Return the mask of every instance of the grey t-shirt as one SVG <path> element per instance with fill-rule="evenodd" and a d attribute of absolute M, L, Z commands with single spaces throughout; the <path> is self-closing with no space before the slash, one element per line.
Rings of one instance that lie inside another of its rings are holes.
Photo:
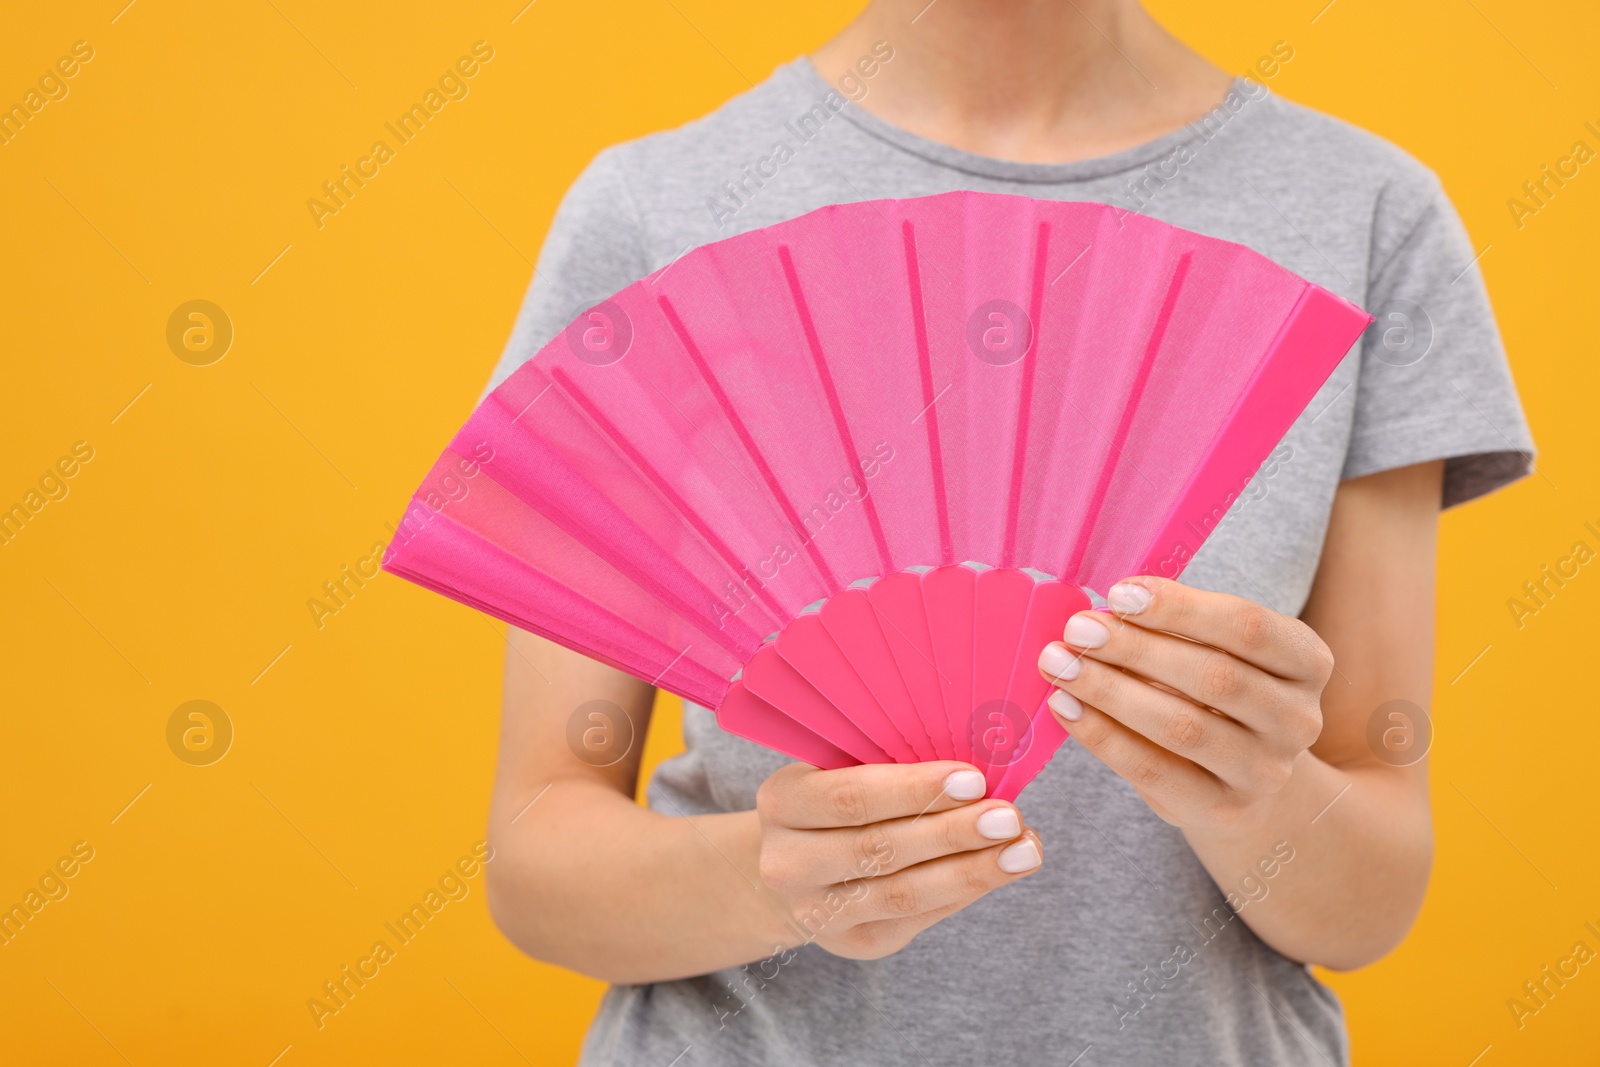
<path fill-rule="evenodd" d="M 1112 156 L 1065 164 L 1012 163 L 972 154 L 907 133 L 848 103 L 802 58 L 699 121 L 600 152 L 560 205 L 515 329 L 491 384 L 499 383 L 582 310 L 693 247 L 837 203 L 968 189 L 1110 203 L 1246 246 L 1370 310 L 1379 320 L 1326 383 L 1183 575 L 1189 585 L 1239 594 L 1291 615 L 1302 611 L 1317 567 L 1333 497 L 1340 480 L 1445 457 L 1445 507 L 1495 489 L 1530 470 L 1532 447 L 1469 239 L 1433 173 L 1391 144 L 1241 80 L 1218 110 L 1184 130 Z M 1018 801 L 1045 844 L 1044 868 L 930 928 L 897 955 L 869 963 L 840 959 L 813 945 L 762 963 L 687 980 L 611 988 L 586 1040 L 583 1063 L 690 1067 L 708 1064 L 1094 1064 L 1229 1065 L 1346 1063 L 1349 1050 L 1339 1001 L 1308 970 L 1264 945 L 1232 910 L 1179 831 L 1158 819 L 1129 785 L 1069 741 Z M 672 815 L 744 810 L 785 757 L 723 732 L 705 708 L 685 708 L 685 753 L 661 765 L 648 789 L 651 807 Z M 1291 832 L 1276 857 L 1294 854 Z"/>

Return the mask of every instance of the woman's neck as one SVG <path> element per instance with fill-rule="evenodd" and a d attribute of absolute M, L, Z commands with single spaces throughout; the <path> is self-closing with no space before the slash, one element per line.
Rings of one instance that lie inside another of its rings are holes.
<path fill-rule="evenodd" d="M 857 20 L 810 57 L 821 73 L 833 82 L 850 71 L 882 40 L 894 50 L 858 106 L 920 136 L 980 154 L 1031 162 L 1063 162 L 1115 153 L 1169 133 L 1213 109 L 1227 93 L 1232 78 L 1167 33 L 1135 0 L 933 0 L 873 0 Z"/>

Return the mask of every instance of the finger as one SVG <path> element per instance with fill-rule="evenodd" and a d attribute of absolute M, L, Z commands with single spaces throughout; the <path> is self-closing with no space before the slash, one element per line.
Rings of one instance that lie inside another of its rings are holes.
<path fill-rule="evenodd" d="M 852 948 L 861 953 L 860 958 L 881 958 L 899 951 L 921 933 L 962 908 L 958 903 L 910 917 L 911 918 L 875 920 L 849 928 L 844 938 Z"/>
<path fill-rule="evenodd" d="M 947 856 L 910 867 L 900 872 L 864 881 L 867 893 L 851 904 L 853 920 L 866 924 L 876 920 L 903 920 L 946 909 L 964 907 L 997 888 L 1026 876 L 1042 864 L 1042 848 L 1037 834 L 1029 829 L 1019 841 L 974 852 Z"/>
<path fill-rule="evenodd" d="M 1265 752 L 1261 739 L 1230 718 L 1200 706 L 1183 695 L 1160 689 L 1143 679 L 1085 656 L 1070 667 L 1071 679 L 1059 679 L 1056 684 L 1063 696 L 1095 709 L 1162 748 L 1208 770 L 1228 784 L 1242 789 L 1258 779 Z M 1075 712 L 1078 708 L 1064 700 L 1054 700 L 1062 712 Z"/>
<path fill-rule="evenodd" d="M 878 764 L 823 771 L 805 764 L 791 764 L 772 774 L 757 792 L 757 808 L 766 822 L 798 829 L 814 829 L 845 826 L 857 826 L 948 810 L 981 798 L 987 790 L 983 773 L 968 764 L 951 761 L 932 761 L 913 764 Z"/>
<path fill-rule="evenodd" d="M 1123 580 L 1108 591 L 1108 603 L 1118 616 L 1145 629 L 1162 630 L 1217 648 L 1280 678 L 1306 681 L 1325 680 L 1332 668 L 1332 655 L 1319 637 L 1304 623 L 1237 596 L 1191 588 L 1171 580 L 1140 575 Z"/>
<path fill-rule="evenodd" d="M 1162 747 L 1095 707 L 1078 701 L 1069 694 L 1058 693 L 1051 696 L 1049 706 L 1079 745 L 1146 796 L 1168 811 L 1179 813 L 1207 812 L 1228 798 L 1227 788 L 1219 778 L 1197 764 Z"/>
<path fill-rule="evenodd" d="M 1018 838 L 1024 831 L 1021 815 L 1013 805 L 1001 800 L 989 800 L 942 812 L 853 827 L 805 831 L 786 850 L 787 861 L 812 874 L 814 884 L 831 884 L 855 878 L 876 878 L 947 855 L 984 849 Z"/>
<path fill-rule="evenodd" d="M 1064 630 L 1065 651 L 1118 667 L 1182 693 L 1200 705 L 1221 711 L 1257 731 L 1271 726 L 1275 693 L 1282 691 L 1282 680 L 1220 649 L 1124 622 L 1104 611 L 1085 611 L 1070 617 Z M 1064 679 L 1078 668 L 1076 662 L 1048 653 L 1050 666 L 1041 655 L 1041 671 Z"/>
<path fill-rule="evenodd" d="M 860 924 L 845 931 L 844 940 L 860 953 L 860 958 L 881 958 L 899 951 L 927 929 L 974 902 L 975 897 L 973 901 L 954 903 L 903 919 L 879 919 Z"/>

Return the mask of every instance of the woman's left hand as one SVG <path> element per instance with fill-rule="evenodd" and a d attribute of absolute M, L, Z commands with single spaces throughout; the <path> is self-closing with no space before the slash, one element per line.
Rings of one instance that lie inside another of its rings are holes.
<path fill-rule="evenodd" d="M 1107 592 L 1110 611 L 1083 611 L 1069 619 L 1062 641 L 1048 645 L 1039 659 L 1040 670 L 1057 688 L 1048 703 L 1078 743 L 1130 783 L 1162 819 L 1181 828 L 1223 829 L 1255 815 L 1288 783 L 1297 764 L 1322 730 L 1321 694 L 1334 666 L 1328 646 L 1305 623 L 1236 596 L 1198 590 L 1166 579 L 1144 576 L 1126 579 Z"/>

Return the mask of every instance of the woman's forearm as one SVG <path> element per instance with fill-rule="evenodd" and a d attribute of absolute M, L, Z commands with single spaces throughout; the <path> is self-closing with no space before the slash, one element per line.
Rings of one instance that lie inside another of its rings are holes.
<path fill-rule="evenodd" d="M 1223 829 L 1185 830 L 1188 841 L 1228 899 L 1230 908 L 1266 943 L 1291 958 L 1336 969 L 1350 969 L 1374 962 L 1400 942 L 1420 909 L 1432 862 L 1432 833 L 1428 809 L 1414 801 L 1415 790 L 1403 777 L 1416 772 L 1366 764 L 1338 768 L 1307 752 L 1301 755 L 1288 785 L 1259 813 Z"/>
<path fill-rule="evenodd" d="M 782 902 L 763 887 L 757 872 L 760 834 L 754 811 L 678 818 L 649 811 L 604 785 L 579 778 L 563 778 L 521 814 L 495 811 L 489 839 L 495 850 L 487 887 L 494 921 L 519 948 L 536 958 L 615 983 L 640 983 L 681 978 L 762 959 L 799 942 Z"/>

